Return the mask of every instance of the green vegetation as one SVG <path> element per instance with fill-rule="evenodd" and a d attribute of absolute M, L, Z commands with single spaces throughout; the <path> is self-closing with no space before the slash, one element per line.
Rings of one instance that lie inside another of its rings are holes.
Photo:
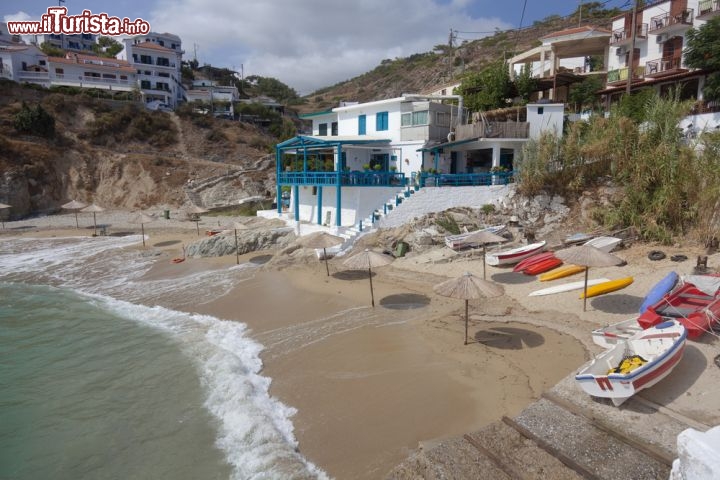
<path fill-rule="evenodd" d="M 678 126 L 680 119 L 690 111 L 691 102 L 681 102 L 677 91 L 667 99 L 645 92 L 623 99 L 608 118 L 594 116 L 589 123 L 579 122 L 573 124 L 562 140 L 547 134 L 538 140 L 528 142 L 519 163 L 518 188 L 523 194 L 531 196 L 544 191 L 556 192 L 567 197 L 576 197 L 586 188 L 608 178 L 624 192 L 617 204 L 600 208 L 594 214 L 596 219 L 610 229 L 632 226 L 636 228 L 645 239 L 669 243 L 674 237 L 684 235 L 693 230 L 708 238 L 712 215 L 716 209 L 720 191 L 720 134 L 703 134 L 697 142 L 705 148 L 699 148 L 686 140 Z"/>
<path fill-rule="evenodd" d="M 698 29 L 690 29 L 686 35 L 686 39 L 687 43 L 685 53 L 685 61 L 688 66 L 692 68 L 699 68 L 711 72 L 707 77 L 705 86 L 703 92 L 706 100 L 720 100 L 720 17 L 714 17 Z"/>
<path fill-rule="evenodd" d="M 164 112 L 151 112 L 134 104 L 129 104 L 117 110 L 99 114 L 94 121 L 90 122 L 81 137 L 86 138 L 96 145 L 110 146 L 134 141 L 139 142 L 146 142 L 159 147 L 171 145 L 177 141 L 177 130 Z"/>
<path fill-rule="evenodd" d="M 32 108 L 23 102 L 21 110 L 15 115 L 13 125 L 17 132 L 35 135 L 52 139 L 55 135 L 55 119 L 39 103 Z"/>
<path fill-rule="evenodd" d="M 465 105 L 472 111 L 484 111 L 507 106 L 506 99 L 512 98 L 513 87 L 509 77 L 509 73 L 504 61 L 496 61 L 485 69 L 479 73 L 472 73 L 466 76 L 459 88 L 460 94 L 464 96 L 465 100 Z"/>
<path fill-rule="evenodd" d="M 122 44 L 113 38 L 105 36 L 100 36 L 95 44 L 93 44 L 92 49 L 98 56 L 110 58 L 115 58 L 117 54 L 121 52 L 124 48 Z"/>
<path fill-rule="evenodd" d="M 48 42 L 44 42 L 39 46 L 42 52 L 49 56 L 58 57 L 65 57 L 65 51 L 61 49 L 54 46 Z"/>
<path fill-rule="evenodd" d="M 457 223 L 453 217 L 447 214 L 442 215 L 437 217 L 435 221 L 436 224 L 450 234 L 455 235 L 460 233 L 460 228 Z"/>

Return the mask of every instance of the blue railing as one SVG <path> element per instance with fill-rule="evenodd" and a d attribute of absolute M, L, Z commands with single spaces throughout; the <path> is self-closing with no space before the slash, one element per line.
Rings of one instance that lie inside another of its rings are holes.
<path fill-rule="evenodd" d="M 444 174 L 435 174 L 422 172 L 419 176 L 419 182 L 421 187 L 430 186 L 472 186 L 495 185 L 504 185 L 514 181 L 514 171 L 509 172 L 487 173 Z"/>
<path fill-rule="evenodd" d="M 339 178 L 337 172 L 280 172 L 276 182 L 281 185 L 320 186 L 331 186 L 338 185 L 338 179 L 341 186 L 404 186 L 408 183 L 403 173 L 385 172 L 348 172 L 340 173 Z"/>

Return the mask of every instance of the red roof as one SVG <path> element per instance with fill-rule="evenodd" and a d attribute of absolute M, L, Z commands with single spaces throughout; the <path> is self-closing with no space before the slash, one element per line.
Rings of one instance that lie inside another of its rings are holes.
<path fill-rule="evenodd" d="M 135 44 L 133 44 L 133 48 L 145 48 L 149 49 L 162 51 L 164 52 L 177 53 L 171 49 L 164 47 L 152 42 L 146 41 L 141 43 Z"/>
<path fill-rule="evenodd" d="M 75 65 L 80 65 L 89 68 L 96 68 L 106 70 L 121 71 L 131 73 L 135 73 L 136 69 L 130 65 L 127 61 L 114 58 L 108 58 L 86 55 L 70 53 L 65 57 L 48 57 L 48 63 L 55 63 Z"/>

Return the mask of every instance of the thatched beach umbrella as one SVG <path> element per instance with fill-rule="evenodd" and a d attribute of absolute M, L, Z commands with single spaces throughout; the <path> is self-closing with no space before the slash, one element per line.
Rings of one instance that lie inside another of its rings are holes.
<path fill-rule="evenodd" d="M 141 225 L 142 239 L 144 248 L 146 245 L 145 240 L 144 227 L 144 223 L 148 223 L 156 219 L 144 213 L 141 213 L 133 219 L 132 223 Z"/>
<path fill-rule="evenodd" d="M 236 264 L 239 264 L 239 250 L 237 232 L 239 230 L 246 230 L 250 228 L 246 225 L 242 223 L 238 222 L 234 222 L 233 226 L 234 230 L 235 242 L 236 260 Z"/>
<path fill-rule="evenodd" d="M 368 269 L 369 274 L 371 297 L 371 303 L 373 307 L 375 306 L 374 301 L 374 295 L 372 281 L 372 268 L 384 266 L 390 264 L 394 259 L 388 255 L 379 253 L 365 249 L 364 251 L 349 258 L 344 263 L 345 266 L 356 269 Z"/>
<path fill-rule="evenodd" d="M 194 216 L 194 220 L 196 223 L 197 233 L 199 237 L 199 224 L 200 218 L 199 216 L 200 214 L 208 212 L 208 210 L 198 206 L 194 205 L 191 205 L 193 206 L 188 209 L 187 208 L 187 213 L 192 214 L 190 215 Z"/>
<path fill-rule="evenodd" d="M 93 204 L 90 205 L 80 210 L 80 211 L 84 213 L 88 213 L 93 212 L 94 232 L 94 236 L 96 236 L 97 232 L 96 213 L 105 211 L 105 209 L 97 205 Z"/>
<path fill-rule="evenodd" d="M 555 256 L 565 263 L 588 267 L 585 270 L 584 294 L 583 311 L 586 311 L 587 291 L 588 275 L 589 267 L 597 267 L 616 266 L 623 263 L 622 259 L 614 255 L 605 252 L 595 247 L 586 245 L 582 245 L 556 251 Z"/>
<path fill-rule="evenodd" d="M 0 210 L 3 210 L 11 208 L 11 206 L 3 203 L 0 203 Z M 2 226 L 3 230 L 5 228 L 4 223 L 4 216 L 3 214 L 2 221 Z"/>
<path fill-rule="evenodd" d="M 477 299 L 483 297 L 493 297 L 502 295 L 503 291 L 502 287 L 496 284 L 478 277 L 469 272 L 468 272 L 457 278 L 451 279 L 434 286 L 433 290 L 437 293 L 444 296 L 465 300 L 465 346 L 468 342 L 468 304 L 470 299 Z"/>
<path fill-rule="evenodd" d="M 325 262 L 327 275 L 329 276 L 329 269 L 326 249 L 335 246 L 340 245 L 345 242 L 345 238 L 327 233 L 323 231 L 315 232 L 300 238 L 298 241 L 303 247 L 316 249 L 323 248 L 323 257 Z"/>
<path fill-rule="evenodd" d="M 88 205 L 87 204 L 74 200 L 72 201 L 67 203 L 61 206 L 62 209 L 70 210 L 74 210 L 75 211 L 76 223 L 76 228 L 79 228 L 78 218 L 77 214 L 80 209 L 84 208 Z"/>
<path fill-rule="evenodd" d="M 486 243 L 498 243 L 507 241 L 507 239 L 501 236 L 491 232 L 487 230 L 483 230 L 473 234 L 469 236 L 465 239 L 466 242 L 472 244 L 482 244 L 483 248 L 483 279 L 487 278 L 486 277 Z"/>

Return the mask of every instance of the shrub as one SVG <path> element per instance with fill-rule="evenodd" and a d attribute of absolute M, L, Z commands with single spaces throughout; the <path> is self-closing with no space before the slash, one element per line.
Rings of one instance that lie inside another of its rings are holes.
<path fill-rule="evenodd" d="M 21 110 L 15 115 L 14 122 L 14 127 L 18 132 L 31 134 L 49 138 L 55 137 L 55 118 L 51 115 L 38 104 L 33 108 L 28 107 L 23 101 Z"/>

